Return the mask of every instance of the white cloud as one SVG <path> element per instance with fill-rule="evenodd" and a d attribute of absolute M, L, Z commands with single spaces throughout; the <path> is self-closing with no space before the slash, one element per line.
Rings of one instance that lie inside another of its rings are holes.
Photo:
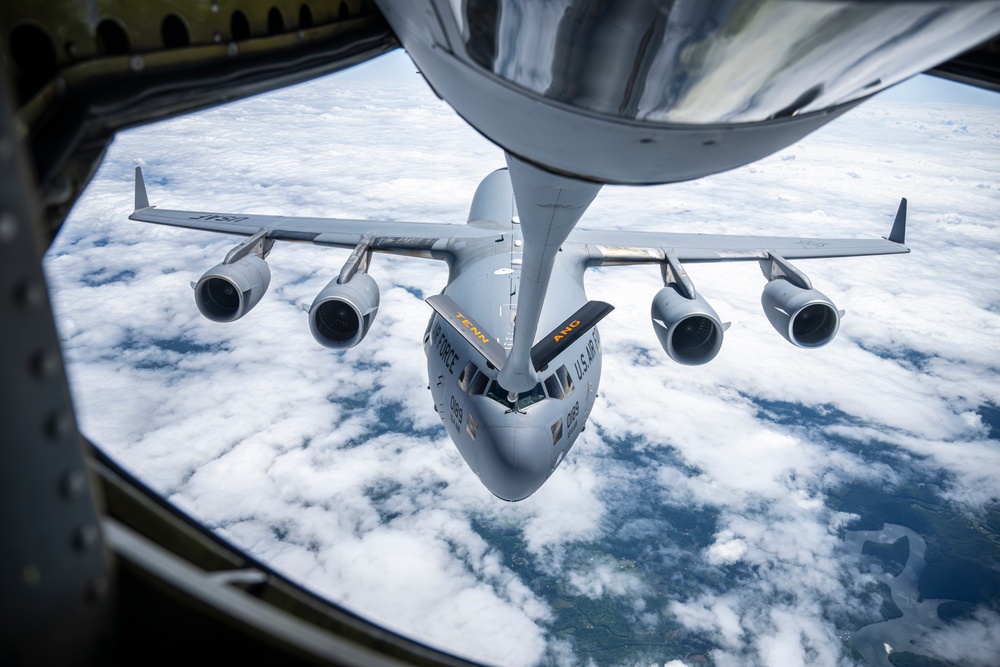
<path fill-rule="evenodd" d="M 933 656 L 954 664 L 968 665 L 970 667 L 990 667 L 996 664 L 997 658 L 1000 653 L 1000 615 L 993 611 L 980 607 L 971 618 L 952 622 L 941 628 L 935 628 L 917 642 L 917 647 L 928 652 Z"/>
<path fill-rule="evenodd" d="M 747 554 L 748 548 L 746 542 L 742 539 L 734 537 L 733 532 L 727 530 L 716 534 L 715 541 L 706 551 L 706 558 L 709 563 L 713 565 L 728 565 L 733 564 L 739 561 Z"/>
<path fill-rule="evenodd" d="M 676 602 L 671 604 L 670 610 L 686 628 L 715 634 L 724 649 L 737 649 L 743 641 L 741 637 L 744 631 L 738 610 L 742 606 L 736 598 L 731 595 L 713 599 L 705 598 L 685 603 Z"/>
<path fill-rule="evenodd" d="M 715 665 L 840 664 L 844 656 L 831 617 L 854 610 L 865 582 L 837 536 L 848 518 L 826 506 L 828 492 L 851 480 L 892 486 L 914 470 L 945 470 L 947 497 L 976 509 L 999 496 L 1000 455 L 975 412 L 982 404 L 1000 405 L 1000 283 L 996 261 L 1000 121 L 993 110 L 866 104 L 817 134 L 755 165 L 695 182 L 648 188 L 605 187 L 581 226 L 686 231 L 877 237 L 888 231 L 900 195 L 910 201 L 909 256 L 797 263 L 847 313 L 837 342 L 817 351 L 792 349 L 766 322 L 758 304 L 764 280 L 755 264 L 688 267 L 698 289 L 732 325 L 718 359 L 703 367 L 679 367 L 661 353 L 648 322 L 649 301 L 661 285 L 655 268 L 609 268 L 587 274 L 589 297 L 611 301 L 618 309 L 601 324 L 605 376 L 589 428 L 561 467 L 537 494 L 519 504 L 500 503 L 482 487 L 448 440 L 431 405 L 419 340 L 431 311 L 421 299 L 440 290 L 448 274 L 443 263 L 377 256 L 371 272 L 382 288 L 382 307 L 368 339 L 355 349 L 338 354 L 314 344 L 301 308 L 337 273 L 348 253 L 288 243 L 273 249 L 271 291 L 250 315 L 228 326 L 200 317 L 187 284 L 223 258 L 233 239 L 130 222 L 133 166 L 142 163 L 151 202 L 168 208 L 462 222 L 478 179 L 503 164 L 502 155 L 418 84 L 341 83 L 329 79 L 121 134 L 46 261 L 84 432 L 169 499 L 280 571 L 371 619 L 435 645 L 497 665 L 587 664 L 584 638 L 553 635 L 559 612 L 538 582 L 625 608 L 639 631 L 670 621 L 711 640 Z M 995 618 L 981 617 L 927 638 L 926 648 L 943 656 L 966 640 L 994 641 Z M 707 541 L 680 521 L 693 515 L 712 527 Z M 582 568 L 581 551 L 623 548 Z M 869 457 L 866 451 L 892 452 L 899 466 Z M 684 655 L 653 657 L 674 666 Z M 637 563 L 619 570 L 619 556 Z"/>
<path fill-rule="evenodd" d="M 583 595 L 592 599 L 597 599 L 607 596 L 634 596 L 642 593 L 643 586 L 641 580 L 636 574 L 625 569 L 622 564 L 607 557 L 600 557 L 597 561 L 588 563 L 585 567 L 571 570 L 568 574 L 568 586 L 578 595 Z"/>

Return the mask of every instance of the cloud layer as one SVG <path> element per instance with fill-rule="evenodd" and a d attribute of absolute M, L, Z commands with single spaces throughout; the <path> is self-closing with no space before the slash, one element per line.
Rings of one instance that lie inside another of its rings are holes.
<path fill-rule="evenodd" d="M 175 504 L 295 580 L 379 623 L 442 648 L 492 664 L 630 664 L 619 656 L 663 664 L 705 654 L 717 665 L 839 665 L 849 660 L 840 631 L 844 618 L 873 618 L 866 576 L 839 536 L 852 517 L 831 509 L 827 494 L 849 481 L 886 487 L 939 470 L 939 494 L 973 513 L 999 496 L 1000 452 L 982 420 L 983 406 L 1000 406 L 1000 233 L 1000 117 L 991 109 L 940 105 L 901 106 L 873 100 L 798 144 L 754 165 L 690 183 L 645 188 L 605 187 L 580 226 L 741 234 L 877 237 L 887 233 L 900 196 L 909 198 L 908 256 L 799 262 L 817 287 L 848 312 L 835 343 L 811 352 L 791 347 L 766 323 L 758 301 L 764 280 L 755 264 L 689 267 L 696 286 L 731 326 L 719 357 L 705 367 L 678 367 L 659 349 L 646 313 L 660 281 L 656 269 L 608 268 L 587 274 L 588 294 L 618 308 L 601 324 L 605 374 L 591 424 L 559 470 L 535 496 L 513 506 L 496 500 L 464 465 L 433 412 L 419 340 L 431 312 L 422 299 L 440 290 L 448 274 L 443 263 L 376 256 L 372 273 L 383 291 L 379 316 L 367 339 L 352 351 L 332 352 L 314 343 L 301 308 L 338 272 L 347 252 L 287 244 L 273 249 L 271 291 L 250 315 L 223 326 L 200 317 L 188 283 L 222 259 L 234 239 L 131 222 L 133 166 L 143 165 L 150 201 L 166 208 L 461 223 L 479 179 L 503 164 L 503 156 L 419 83 L 367 84 L 330 78 L 121 134 L 48 255 L 47 265 L 83 431 Z M 938 656 L 954 655 L 964 636 L 1000 653 L 995 617 L 984 611 L 972 621 L 927 636 L 924 646 Z"/>

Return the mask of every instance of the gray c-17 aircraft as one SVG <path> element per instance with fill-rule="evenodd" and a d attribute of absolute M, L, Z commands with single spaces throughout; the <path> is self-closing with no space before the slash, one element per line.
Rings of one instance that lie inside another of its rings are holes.
<path fill-rule="evenodd" d="M 379 307 L 379 289 L 368 272 L 373 251 L 446 261 L 451 272 L 443 292 L 425 299 L 433 309 L 423 340 L 434 407 L 467 464 L 491 493 L 507 501 L 520 501 L 535 492 L 557 468 L 583 430 L 595 403 L 601 374 L 601 340 L 595 325 L 614 308 L 606 303 L 587 300 L 582 279 L 587 267 L 651 263 L 660 266 L 665 285 L 654 297 L 650 313 L 654 331 L 667 355 L 687 366 L 706 363 L 718 354 L 727 327 L 695 287 L 682 266 L 689 262 L 759 261 L 767 281 L 761 304 L 773 327 L 791 344 L 807 348 L 824 346 L 836 336 L 842 312 L 787 260 L 904 253 L 906 200 L 902 199 L 888 238 L 863 240 L 572 230 L 547 259 L 536 252 L 553 244 L 535 239 L 524 218 L 538 219 L 526 206 L 550 214 L 549 233 L 559 225 L 559 212 L 590 204 L 588 183 L 576 189 L 568 178 L 558 190 L 562 208 L 546 204 L 543 197 L 515 196 L 546 191 L 526 182 L 536 171 L 508 155 L 508 167 L 489 173 L 477 188 L 466 224 L 330 219 L 165 210 L 149 206 L 140 168 L 136 168 L 135 210 L 129 219 L 249 237 L 192 285 L 198 310 L 212 321 L 227 322 L 241 318 L 260 301 L 269 285 L 270 271 L 265 260 L 275 241 L 296 241 L 353 250 L 340 273 L 317 296 L 308 310 L 309 329 L 320 344 L 338 350 L 358 345 L 370 329 Z M 545 336 L 537 337 L 518 325 L 530 319 Z M 527 387 L 513 383 L 528 378 Z"/>

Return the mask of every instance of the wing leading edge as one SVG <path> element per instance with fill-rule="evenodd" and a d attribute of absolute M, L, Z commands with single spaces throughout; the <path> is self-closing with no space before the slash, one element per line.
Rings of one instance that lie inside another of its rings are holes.
<path fill-rule="evenodd" d="M 252 214 L 238 214 L 161 209 L 150 206 L 140 166 L 135 169 L 135 209 L 128 219 L 139 221 L 191 229 L 250 237 L 264 229 L 266 239 L 273 241 L 289 241 L 344 248 L 353 248 L 363 241 L 373 251 L 395 254 L 430 256 L 432 251 L 446 251 L 451 243 L 469 239 L 499 237 L 501 232 L 481 226 L 462 224 L 300 217 Z"/>
<path fill-rule="evenodd" d="M 910 249 L 904 245 L 907 199 L 901 200 L 889 237 L 878 239 L 845 239 L 719 235 L 703 234 L 576 230 L 569 237 L 568 241 L 588 246 L 591 265 L 614 265 L 663 263 L 671 250 L 679 261 L 692 263 L 764 260 L 776 255 L 788 260 L 880 255 L 908 253 Z"/>

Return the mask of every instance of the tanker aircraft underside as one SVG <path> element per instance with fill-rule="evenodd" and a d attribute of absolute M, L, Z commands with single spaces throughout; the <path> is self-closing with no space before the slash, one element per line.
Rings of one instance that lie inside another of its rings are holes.
<path fill-rule="evenodd" d="M 311 332 L 320 345 L 342 350 L 359 344 L 371 328 L 379 307 L 379 289 L 369 270 L 373 251 L 446 261 L 451 273 L 442 292 L 426 300 L 433 310 L 423 340 L 434 407 L 466 463 L 491 493 L 509 502 L 527 498 L 547 480 L 579 437 L 593 408 L 601 375 L 602 343 L 595 325 L 613 309 L 608 303 L 587 300 L 583 284 L 585 270 L 593 266 L 651 264 L 659 266 L 665 285 L 652 299 L 652 328 L 665 352 L 679 364 L 700 365 L 717 356 L 727 327 L 685 274 L 684 263 L 758 261 L 767 280 L 761 303 L 769 322 L 791 344 L 807 348 L 824 346 L 836 336 L 843 313 L 788 260 L 904 253 L 906 200 L 902 199 L 888 238 L 861 240 L 573 230 L 601 185 L 553 174 L 507 154 L 507 167 L 490 173 L 477 188 L 466 224 L 448 224 L 209 213 L 159 209 L 149 205 L 140 168 L 136 168 L 135 220 L 248 237 L 193 285 L 198 309 L 212 321 L 227 322 L 241 318 L 261 300 L 271 280 L 266 259 L 275 241 L 293 241 L 353 250 L 339 274 L 317 295 L 307 313 Z"/>

